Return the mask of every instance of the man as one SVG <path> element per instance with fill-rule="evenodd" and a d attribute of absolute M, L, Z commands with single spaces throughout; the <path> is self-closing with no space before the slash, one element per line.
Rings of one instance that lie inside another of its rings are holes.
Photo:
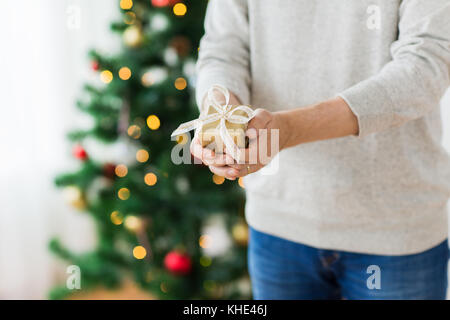
<path fill-rule="evenodd" d="M 449 85 L 450 63 L 450 0 L 282 0 L 210 0 L 205 24 L 206 32 L 201 44 L 198 66 L 197 101 L 202 107 L 207 89 L 214 84 L 225 86 L 232 94 L 232 104 L 250 104 L 258 108 L 256 117 L 249 124 L 250 149 L 255 148 L 259 129 L 279 129 L 279 154 L 279 171 L 273 175 L 261 174 L 262 163 L 230 163 L 228 155 L 217 155 L 194 141 L 191 148 L 193 154 L 203 160 L 215 174 L 231 179 L 245 176 L 247 198 L 246 217 L 250 226 L 249 265 L 254 297 L 263 299 L 444 299 L 447 286 L 448 234 L 446 205 L 450 189 L 450 167 L 448 158 L 440 143 L 441 133 L 439 102 Z"/>

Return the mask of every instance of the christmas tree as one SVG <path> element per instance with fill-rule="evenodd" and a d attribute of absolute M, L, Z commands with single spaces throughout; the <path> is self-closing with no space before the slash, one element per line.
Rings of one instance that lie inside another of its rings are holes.
<path fill-rule="evenodd" d="M 81 267 L 82 291 L 100 286 L 110 288 L 119 287 L 125 278 L 131 278 L 142 288 L 158 298 L 167 299 L 212 298 L 248 298 L 248 293 L 241 288 L 247 283 L 246 252 L 247 230 L 243 217 L 243 202 L 242 181 L 227 181 L 222 177 L 214 176 L 205 166 L 193 164 L 175 165 L 170 157 L 174 145 L 182 146 L 189 143 L 191 137 L 183 136 L 172 142 L 169 134 L 181 123 L 199 116 L 193 95 L 195 61 L 203 28 L 203 22 L 207 1 L 145 0 L 122 0 L 118 3 L 121 13 L 121 21 L 112 22 L 111 29 L 121 37 L 123 44 L 119 54 L 105 55 L 95 51 L 90 52 L 92 72 L 98 73 L 99 84 L 85 84 L 84 97 L 78 101 L 78 107 L 93 118 L 93 126 L 88 130 L 78 130 L 70 133 L 69 137 L 73 143 L 73 156 L 78 159 L 80 168 L 74 172 L 59 175 L 56 180 L 57 186 L 64 188 L 64 193 L 71 205 L 92 215 L 98 234 L 98 241 L 94 251 L 75 255 L 56 239 L 51 241 L 51 250 L 71 264 Z M 94 139 L 109 144 L 126 144 L 126 155 L 121 163 L 104 163 L 96 159 L 85 141 Z M 64 285 L 51 291 L 51 298 L 62 299 L 73 292 Z M 213 250 L 216 239 L 216 232 L 228 235 L 222 239 L 222 248 Z"/>

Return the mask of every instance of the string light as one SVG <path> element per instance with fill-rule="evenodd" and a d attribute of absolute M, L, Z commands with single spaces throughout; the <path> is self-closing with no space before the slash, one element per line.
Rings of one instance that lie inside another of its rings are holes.
<path fill-rule="evenodd" d="M 142 246 L 135 246 L 133 250 L 133 255 L 135 258 L 140 260 L 145 258 L 147 254 L 147 253 L 146 249 Z"/>
<path fill-rule="evenodd" d="M 120 3 L 120 8 L 124 10 L 128 10 L 132 8 L 133 4 L 133 1 L 131 0 L 121 0 Z"/>
<path fill-rule="evenodd" d="M 128 172 L 128 170 L 127 166 L 123 164 L 120 164 L 115 167 L 115 173 L 118 177 L 122 177 L 121 178 L 126 176 Z"/>
<path fill-rule="evenodd" d="M 210 257 L 206 256 L 202 256 L 200 259 L 200 264 L 204 267 L 209 267 L 211 265 L 212 261 L 212 259 Z"/>
<path fill-rule="evenodd" d="M 173 8 L 173 11 L 176 16 L 184 16 L 186 14 L 187 10 L 187 8 L 185 4 L 181 3 L 177 3 Z"/>
<path fill-rule="evenodd" d="M 130 195 L 130 192 L 128 188 L 121 188 L 120 190 L 119 188 L 118 195 L 119 199 L 124 200 L 125 200 L 129 199 Z"/>
<path fill-rule="evenodd" d="M 238 183 L 240 187 L 245 188 L 244 181 L 242 177 L 241 176 L 238 180 Z"/>
<path fill-rule="evenodd" d="M 86 205 L 85 199 L 82 191 L 76 186 L 69 186 L 64 189 L 64 198 L 65 198 L 67 202 L 76 208 L 81 210 L 85 209 Z"/>
<path fill-rule="evenodd" d="M 138 162 L 143 163 L 147 162 L 149 158 L 149 153 L 145 150 L 143 149 L 139 149 L 136 154 L 136 158 Z"/>
<path fill-rule="evenodd" d="M 180 91 L 185 89 L 187 86 L 187 82 L 184 78 L 180 77 L 176 79 L 174 84 L 176 89 L 180 90 Z"/>
<path fill-rule="evenodd" d="M 152 130 L 157 130 L 160 126 L 160 119 L 155 115 L 150 115 L 147 119 L 147 123 L 148 127 Z"/>
<path fill-rule="evenodd" d="M 124 23 L 130 25 L 134 24 L 136 20 L 136 14 L 133 12 L 126 12 L 124 16 Z"/>
<path fill-rule="evenodd" d="M 121 225 L 123 221 L 123 217 L 121 213 L 118 211 L 113 211 L 110 216 L 110 218 L 113 224 L 117 225 Z"/>
<path fill-rule="evenodd" d="M 127 80 L 131 78 L 131 74 L 132 74 L 130 69 L 127 67 L 122 67 L 119 71 L 119 75 L 120 79 L 125 80 Z"/>
<path fill-rule="evenodd" d="M 220 185 L 224 183 L 225 179 L 225 178 L 214 174 L 212 178 L 213 182 L 218 185 Z"/>
<path fill-rule="evenodd" d="M 108 84 L 113 80 L 113 76 L 112 72 L 108 70 L 105 70 L 100 73 L 100 77 L 101 81 L 107 84 Z"/>
<path fill-rule="evenodd" d="M 232 235 L 234 240 L 240 245 L 247 245 L 248 241 L 248 236 L 249 238 L 248 231 L 248 227 L 245 223 L 241 222 L 233 226 L 232 231 Z"/>
<path fill-rule="evenodd" d="M 145 183 L 150 186 L 154 186 L 157 182 L 157 176 L 153 173 L 147 173 L 144 178 Z"/>
<path fill-rule="evenodd" d="M 134 139 L 139 139 L 141 135 L 141 128 L 137 125 L 132 125 L 128 128 L 127 132 L 130 137 Z"/>

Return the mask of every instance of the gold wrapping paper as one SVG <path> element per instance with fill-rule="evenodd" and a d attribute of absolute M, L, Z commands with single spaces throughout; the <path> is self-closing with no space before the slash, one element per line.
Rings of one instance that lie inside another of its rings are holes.
<path fill-rule="evenodd" d="M 198 134 L 200 140 L 203 147 L 207 147 L 213 150 L 217 153 L 223 153 L 224 149 L 224 144 L 220 136 L 218 126 L 219 128 L 220 119 L 211 123 L 203 125 L 201 129 Z M 240 148 L 246 148 L 246 141 L 245 132 L 249 123 L 241 124 L 237 124 L 226 121 L 225 124 L 236 145 Z M 217 113 L 215 109 L 211 106 L 209 106 L 207 115 Z M 239 110 L 232 113 L 235 115 L 246 116 L 246 112 Z M 238 106 L 233 106 L 232 110 L 236 108 Z"/>

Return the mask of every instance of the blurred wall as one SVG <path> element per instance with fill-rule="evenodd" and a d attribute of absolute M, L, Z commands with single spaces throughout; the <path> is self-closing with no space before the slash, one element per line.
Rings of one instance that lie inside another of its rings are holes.
<path fill-rule="evenodd" d="M 83 82 L 96 76 L 90 69 L 86 58 L 88 49 L 93 46 L 113 51 L 118 42 L 109 30 L 109 22 L 116 12 L 117 1 L 105 0 L 21 0 L 13 1 L 2 1 L 3 16 L 0 20 L 1 45 L 0 58 L 0 88 L 1 93 L 0 108 L 0 135 L 1 139 L 0 182 L 0 299 L 29 299 L 44 298 L 56 275 L 65 271 L 48 252 L 47 245 L 51 236 L 58 235 L 75 250 L 84 250 L 93 244 L 94 236 L 90 218 L 74 210 L 65 203 L 60 191 L 53 187 L 53 178 L 56 173 L 75 167 L 76 163 L 70 155 L 70 146 L 65 137 L 68 130 L 75 127 L 88 125 L 88 120 L 77 111 L 73 104 Z"/>

